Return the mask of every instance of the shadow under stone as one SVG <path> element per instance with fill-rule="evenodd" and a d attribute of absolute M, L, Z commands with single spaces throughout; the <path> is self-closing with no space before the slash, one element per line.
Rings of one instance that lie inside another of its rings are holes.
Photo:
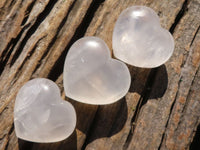
<path fill-rule="evenodd" d="M 159 67 L 158 67 L 156 71 L 156 74 L 151 84 L 153 85 L 149 88 L 151 88 L 150 96 L 149 94 L 149 99 L 155 99 L 163 97 L 164 93 L 165 94 L 168 84 L 168 76 L 167 72 L 166 67 L 167 66 L 163 65 Z"/>
<path fill-rule="evenodd" d="M 166 67 L 165 65 L 158 66 L 160 67 L 150 69 L 133 67 L 131 65 L 130 73 L 131 71 L 132 81 L 131 86 L 129 91 L 132 92 L 136 92 L 142 96 L 143 97 L 145 97 L 149 99 L 154 99 L 161 98 L 164 94 L 167 88 L 168 84 L 168 76 L 167 72 Z"/>
<path fill-rule="evenodd" d="M 86 135 L 86 138 L 82 147 L 84 150 L 86 146 L 93 141 L 100 138 L 109 137 L 119 132 L 123 127 L 127 119 L 127 104 L 125 98 L 123 98 L 117 102 L 107 105 L 92 105 L 80 103 L 72 100 L 69 100 L 75 108 L 75 109 L 77 113 L 77 129 L 78 129 Z"/>
<path fill-rule="evenodd" d="M 71 136 L 62 141 L 53 143 L 36 143 L 27 141 L 20 139 L 18 139 L 18 144 L 19 150 L 77 150 L 77 137 L 75 129 Z"/>
<path fill-rule="evenodd" d="M 200 123 L 197 128 L 196 133 L 190 146 L 190 150 L 200 150 Z"/>

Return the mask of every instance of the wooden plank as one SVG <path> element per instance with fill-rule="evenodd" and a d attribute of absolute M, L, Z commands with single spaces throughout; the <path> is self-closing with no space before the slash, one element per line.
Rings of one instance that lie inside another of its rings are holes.
<path fill-rule="evenodd" d="M 200 59 L 200 35 L 199 31 L 200 19 L 200 0 L 173 0 L 169 1 L 159 0 L 124 0 L 120 1 L 112 0 L 56 0 L 58 1 L 50 0 L 2 0 L 0 3 L 0 149 L 5 150 L 21 150 L 28 149 L 33 150 L 44 149 L 67 149 L 71 150 L 76 149 L 115 150 L 130 149 L 190 149 L 197 127 L 200 123 L 200 92 L 199 73 Z M 161 25 L 171 31 L 175 39 L 175 51 L 172 57 L 166 64 L 154 69 L 144 69 L 128 66 L 131 73 L 132 80 L 131 87 L 125 98 L 116 103 L 104 106 L 88 105 L 80 103 L 66 98 L 63 91 L 62 72 L 65 57 L 69 48 L 75 41 L 83 36 L 97 36 L 106 41 L 112 53 L 112 32 L 116 21 L 121 11 L 132 5 L 145 5 L 154 9 L 160 17 Z M 20 87 L 30 79 L 38 77 L 46 77 L 55 81 L 59 86 L 62 93 L 62 97 L 71 102 L 75 107 L 77 114 L 77 124 L 76 129 L 72 135 L 67 139 L 60 142 L 48 144 L 38 144 L 17 139 L 14 131 L 13 120 L 13 108 L 16 94 Z"/>

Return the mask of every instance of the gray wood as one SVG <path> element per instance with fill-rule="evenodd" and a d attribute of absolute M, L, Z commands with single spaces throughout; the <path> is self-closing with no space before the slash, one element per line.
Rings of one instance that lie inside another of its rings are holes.
<path fill-rule="evenodd" d="M 200 148 L 200 105 L 200 30 L 200 0 L 143 0 L 139 1 L 133 0 L 60 0 L 1 0 L 0 3 L 0 150 L 45 150 L 49 149 L 54 150 L 79 150 L 83 149 L 92 150 L 142 150 L 167 149 L 174 150 L 191 149 Z M 151 69 L 144 69 L 128 66 L 131 73 L 132 81 L 130 90 L 124 98 L 116 103 L 110 105 L 100 106 L 82 104 L 66 98 L 63 91 L 62 72 L 65 57 L 70 46 L 78 39 L 84 36 L 97 36 L 105 40 L 112 52 L 112 32 L 116 21 L 120 13 L 126 8 L 133 5 L 144 5 L 153 8 L 159 15 L 162 27 L 167 28 L 172 33 L 175 40 L 175 50 L 173 55 L 167 63 L 157 68 Z M 21 86 L 29 80 L 38 77 L 46 77 L 56 82 L 59 86 L 62 93 L 62 97 L 73 104 L 77 113 L 77 124 L 76 129 L 70 137 L 63 141 L 55 143 L 43 144 L 29 142 L 18 139 L 15 134 L 13 122 L 13 111 L 15 98 L 17 93 Z"/>

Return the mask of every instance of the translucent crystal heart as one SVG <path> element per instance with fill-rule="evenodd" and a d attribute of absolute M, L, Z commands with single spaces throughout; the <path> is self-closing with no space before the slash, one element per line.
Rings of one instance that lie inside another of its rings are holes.
<path fill-rule="evenodd" d="M 134 66 L 147 68 L 151 68 L 159 66 L 166 62 L 172 54 L 174 49 L 174 41 L 172 36 L 167 30 L 162 28 L 159 22 L 159 18 L 155 12 L 150 8 L 143 6 L 134 6 L 129 8 L 128 8 L 121 13 L 115 25 L 113 35 L 112 43 L 115 56 L 119 59 L 125 62 Z"/>
<path fill-rule="evenodd" d="M 64 87 L 66 95 L 71 98 L 80 102 L 91 104 L 107 104 L 112 103 L 118 100 L 124 96 L 127 92 L 129 88 L 130 84 L 130 74 L 128 69 L 126 65 L 120 61 L 111 58 L 109 49 L 108 48 L 104 41 L 96 37 L 86 37 L 79 40 L 73 44 L 69 51 L 65 61 L 64 70 Z"/>
<path fill-rule="evenodd" d="M 16 135 L 20 138 L 29 141 L 45 143 L 46 142 L 56 142 L 64 139 L 68 137 L 73 131 L 75 127 L 76 123 L 76 115 L 75 111 L 73 107 L 70 103 L 65 101 L 61 99 L 60 95 L 60 91 L 58 87 L 55 83 L 50 80 L 41 78 L 37 78 L 30 81 L 25 84 L 19 91 L 16 98 L 14 112 L 14 122 Z"/>

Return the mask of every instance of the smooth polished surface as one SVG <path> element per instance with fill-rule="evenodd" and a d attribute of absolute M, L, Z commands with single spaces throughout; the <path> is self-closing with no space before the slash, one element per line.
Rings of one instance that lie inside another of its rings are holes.
<path fill-rule="evenodd" d="M 160 26 L 159 18 L 155 11 L 150 8 L 143 6 L 133 6 L 128 8 L 121 13 L 115 25 L 113 35 L 112 43 L 115 57 L 131 65 L 139 67 L 147 68 L 151 68 L 159 66 L 166 62 L 171 56 L 173 52 L 174 48 L 174 41 L 172 35 L 165 29 Z"/>
<path fill-rule="evenodd" d="M 73 44 L 69 51 L 65 61 L 64 70 L 64 87 L 66 96 L 71 98 L 80 102 L 91 104 L 109 104 L 115 102 L 121 98 L 127 93 L 130 86 L 130 74 L 128 69 L 126 65 L 122 62 L 111 58 L 109 49 L 104 41 L 96 37 L 84 37 Z"/>
<path fill-rule="evenodd" d="M 17 95 L 15 103 L 14 114 L 14 120 L 15 130 L 17 137 L 28 141 L 44 143 L 49 142 L 56 142 L 64 139 L 71 135 L 76 125 L 76 114 L 74 109 L 72 105 L 68 102 L 61 99 L 60 95 L 60 91 L 57 85 L 53 81 L 46 79 L 41 78 L 37 78 L 29 81 L 20 89 Z"/>

